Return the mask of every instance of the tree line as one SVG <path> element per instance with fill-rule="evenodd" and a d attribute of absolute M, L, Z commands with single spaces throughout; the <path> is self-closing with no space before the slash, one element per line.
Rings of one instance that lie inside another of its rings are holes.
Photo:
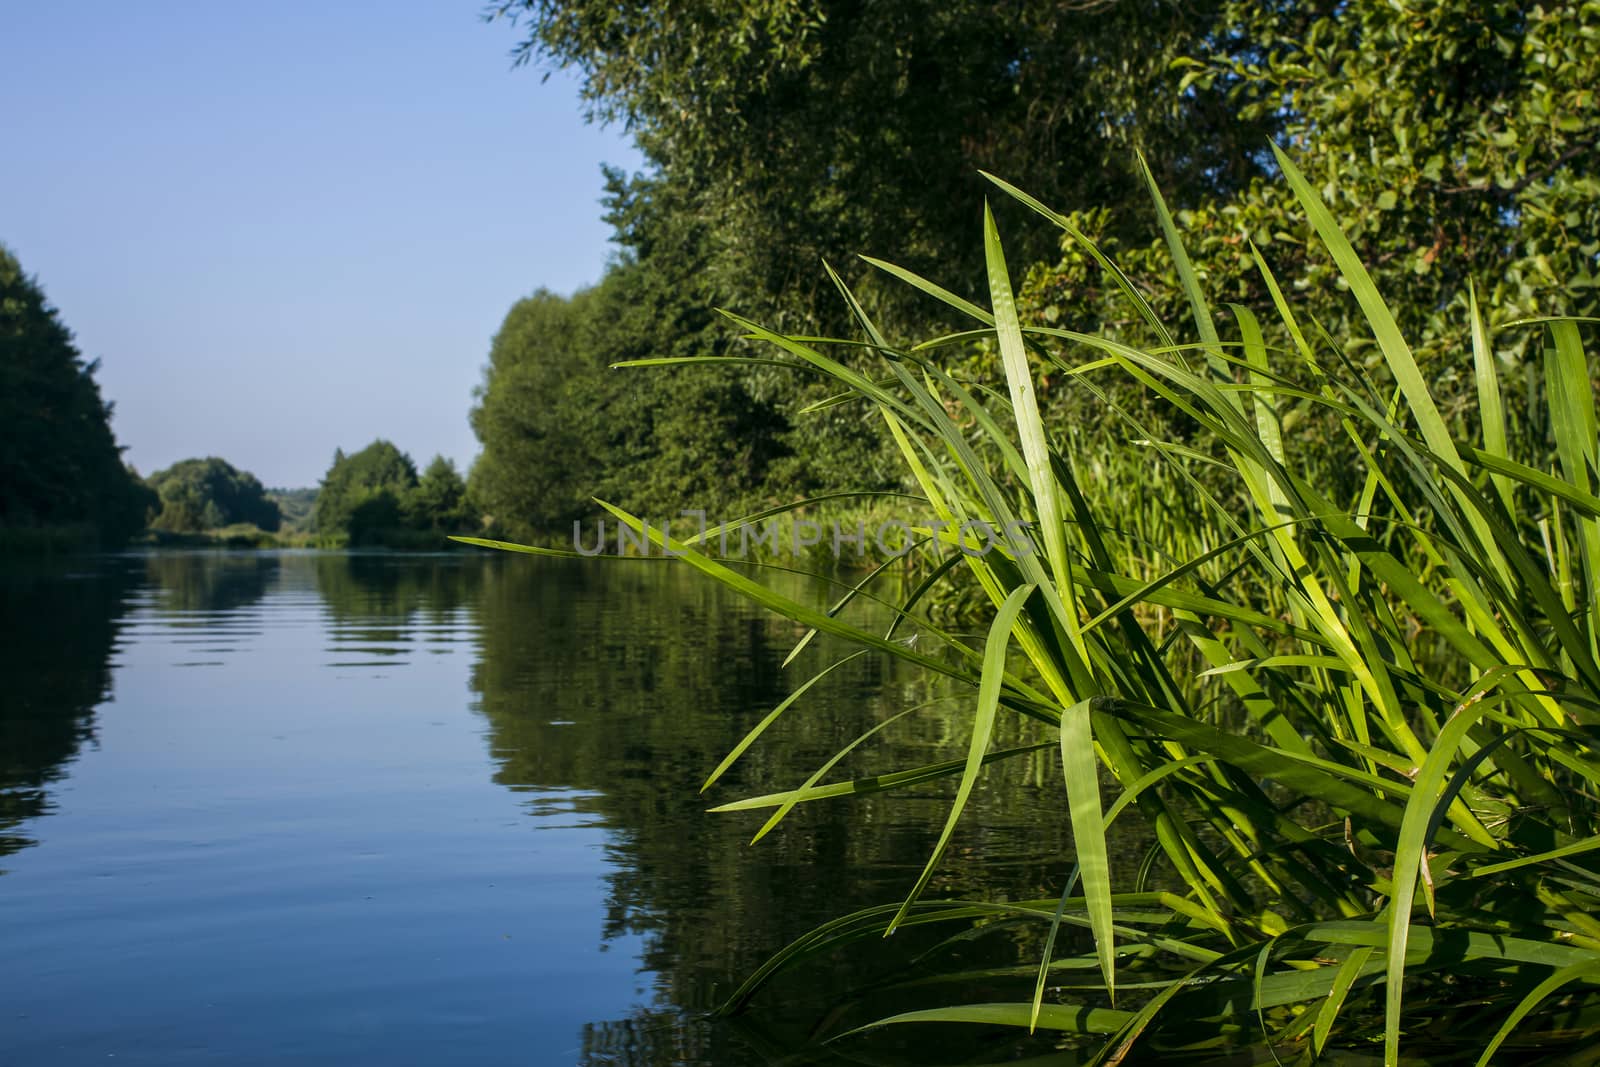
<path fill-rule="evenodd" d="M 216 457 L 184 460 L 151 475 L 147 483 L 157 492 L 161 505 L 149 522 L 152 530 L 181 534 L 226 533 L 232 528 L 242 527 L 325 545 L 412 547 L 442 547 L 447 534 L 474 532 L 478 524 L 466 501 L 466 483 L 451 460 L 438 455 L 420 474 L 412 457 L 382 438 L 349 455 L 339 448 L 317 489 L 266 490 L 255 476 Z"/>
<path fill-rule="evenodd" d="M 606 214 L 621 253 L 597 286 L 566 298 L 540 291 L 512 307 L 494 340 L 471 420 L 484 449 L 468 480 L 473 502 L 505 534 L 533 536 L 595 514 L 593 495 L 654 517 L 689 507 L 750 510 L 827 490 L 894 487 L 878 428 L 859 406 L 833 404 L 804 371 L 726 358 L 774 355 L 748 345 L 722 307 L 786 332 L 860 338 L 826 261 L 892 341 L 910 343 L 961 325 L 941 304 L 857 257 L 877 255 L 965 297 L 985 293 L 980 221 L 990 173 L 1030 193 L 1107 252 L 1184 344 L 1188 310 L 1149 195 L 1145 172 L 1166 198 L 1208 293 L 1251 307 L 1271 306 L 1271 295 L 1251 256 L 1256 248 L 1317 330 L 1358 338 L 1346 356 L 1365 360 L 1353 302 L 1328 261 L 1314 254 L 1271 164 L 1270 142 L 1284 147 L 1319 185 L 1406 328 L 1456 420 L 1471 406 L 1462 311 L 1471 281 L 1492 325 L 1534 315 L 1600 313 L 1600 107 L 1595 5 L 1466 0 L 1401 5 L 1385 0 L 1160 0 L 792 2 L 603 4 L 597 0 L 498 0 L 488 13 L 520 26 L 519 60 L 577 72 L 591 119 L 627 124 L 647 162 L 641 174 L 607 173 Z M 994 199 L 1010 262 L 1032 265 L 1016 279 L 1025 318 L 1057 327 L 1152 342 L 1103 266 L 1003 195 Z M 1105 400 L 1066 382 L 1041 394 L 1048 418 L 1077 432 L 1107 423 Z M 1520 331 L 1496 342 L 1508 376 L 1539 390 L 1538 360 Z M 981 338 L 948 349 L 948 367 L 993 381 L 998 357 Z M 689 356 L 725 359 L 667 368 L 611 370 L 617 362 Z M 1139 415 L 1181 425 L 1182 413 L 1151 409 Z M 1509 397 L 1513 421 L 1539 406 Z"/>
<path fill-rule="evenodd" d="M 468 503 L 466 482 L 451 460 L 437 455 L 421 473 L 410 456 L 382 439 L 349 456 L 339 449 L 317 490 L 267 490 L 255 476 L 216 456 L 181 460 L 142 479 L 125 461 L 111 428 L 112 405 L 103 398 L 94 376 L 98 362 L 83 360 L 57 310 L 11 252 L 0 245 L 0 544 L 21 549 L 124 544 L 148 529 L 163 535 L 233 535 L 250 543 L 278 533 L 314 536 L 323 543 L 439 547 L 447 534 L 477 531 L 480 521 Z"/>
<path fill-rule="evenodd" d="M 594 0 L 496 0 L 488 14 L 517 21 L 519 59 L 578 72 L 590 118 L 627 124 L 647 162 L 640 174 L 607 171 L 604 205 L 620 254 L 597 285 L 568 297 L 540 291 L 512 306 L 494 339 L 470 416 L 483 450 L 465 481 L 442 459 L 421 470 L 385 441 L 333 460 L 309 523 L 352 540 L 480 526 L 518 537 L 549 535 L 596 514 L 595 496 L 661 518 L 688 506 L 728 515 L 831 490 L 897 487 L 879 428 L 859 406 L 835 403 L 805 370 L 775 364 L 720 307 L 785 332 L 860 338 L 825 262 L 893 342 L 915 341 L 958 325 L 939 302 L 857 257 L 878 255 L 965 297 L 985 292 L 978 222 L 991 173 L 1029 192 L 1105 250 L 1168 325 L 1188 321 L 1174 267 L 1150 205 L 1144 169 L 1172 208 L 1197 273 L 1218 301 L 1260 307 L 1272 298 L 1251 256 L 1257 249 L 1316 330 L 1356 338 L 1345 355 L 1365 360 L 1351 298 L 1308 242 L 1270 165 L 1269 141 L 1284 146 L 1323 190 L 1457 421 L 1471 406 L 1462 309 L 1472 282 L 1491 326 L 1532 316 L 1600 314 L 1600 55 L 1595 5 L 1540 5 L 1518 0 L 1446 0 L 1424 5 L 1372 0 L 1083 0 L 822 2 L 640 3 L 623 10 Z M 258 483 L 217 459 L 191 459 L 143 481 L 123 461 L 91 363 L 10 251 L 0 254 L 0 531 L 75 528 L 115 543 L 153 523 L 171 530 L 273 522 Z M 1101 264 L 1005 196 L 994 202 L 1014 265 L 1024 317 L 1052 326 L 1152 342 Z M 1539 354 L 1524 351 L 1532 330 L 1496 335 L 1512 423 L 1538 418 Z M 1040 401 L 1056 425 L 1089 431 L 1107 421 L 1103 399 L 1065 382 L 1042 386 Z M 997 356 L 981 337 L 947 349 L 950 368 L 989 381 Z M 1148 408 L 1136 414 L 1173 430 L 1182 413 Z M 686 357 L 704 362 L 643 369 L 614 364 Z"/>

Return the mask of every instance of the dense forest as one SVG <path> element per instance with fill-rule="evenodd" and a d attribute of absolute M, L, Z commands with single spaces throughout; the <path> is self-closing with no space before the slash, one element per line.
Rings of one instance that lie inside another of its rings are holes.
<path fill-rule="evenodd" d="M 98 363 L 84 360 L 56 309 L 49 304 L 39 283 L 25 274 L 15 255 L 0 245 L 0 543 L 27 547 L 33 543 L 118 544 L 141 531 L 156 496 L 125 464 L 110 425 L 112 406 L 104 400 L 94 376 Z"/>
<path fill-rule="evenodd" d="M 876 425 L 859 405 L 830 405 L 814 379 L 788 368 L 740 361 L 612 371 L 612 364 L 644 358 L 754 356 L 719 307 L 787 332 L 853 336 L 848 309 L 823 265 L 833 266 L 892 338 L 921 338 L 958 325 L 939 303 L 857 257 L 880 256 L 964 296 L 982 292 L 984 170 L 1032 194 L 1109 253 L 1168 323 L 1188 312 L 1140 166 L 1141 154 L 1180 227 L 1197 275 L 1217 298 L 1257 306 L 1269 299 L 1250 253 L 1256 246 L 1317 326 L 1342 336 L 1356 310 L 1329 262 L 1307 253 L 1307 226 L 1290 223 L 1268 145 L 1280 144 L 1318 181 L 1442 387 L 1446 410 L 1459 418 L 1469 382 L 1439 362 L 1463 344 L 1467 278 L 1476 279 L 1490 325 L 1534 315 L 1596 313 L 1600 226 L 1600 111 L 1593 104 L 1600 73 L 1594 6 L 1463 0 L 1421 5 L 1372 0 L 1014 3 L 745 4 L 633 5 L 507 0 L 489 12 L 520 27 L 519 60 L 578 72 L 592 119 L 626 124 L 648 161 L 643 174 L 607 173 L 606 214 L 622 253 L 599 284 L 568 299 L 540 291 L 512 307 L 495 339 L 471 420 L 484 449 L 470 476 L 471 498 L 504 534 L 534 537 L 595 514 L 594 495 L 652 517 L 700 507 L 714 513 L 795 500 L 825 488 L 883 489 L 899 483 Z M 1005 196 L 996 197 L 1026 320 L 1150 341 L 1097 261 Z M 1075 426 L 1102 420 L 1102 400 L 1082 390 L 1046 389 L 1047 416 Z M 1508 337 L 1499 353 L 1514 381 L 1531 381 L 1525 333 Z M 992 372 L 999 357 L 980 339 L 956 362 Z M 1510 396 L 1513 419 L 1528 405 Z"/>

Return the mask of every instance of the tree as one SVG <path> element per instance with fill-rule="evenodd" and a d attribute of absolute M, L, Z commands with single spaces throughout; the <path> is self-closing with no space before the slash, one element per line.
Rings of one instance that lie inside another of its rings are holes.
<path fill-rule="evenodd" d="M 150 524 L 156 528 L 177 531 L 200 531 L 243 523 L 251 524 L 271 533 L 279 528 L 281 518 L 278 505 L 266 497 L 264 488 L 254 475 L 237 469 L 219 457 L 183 460 L 151 475 L 146 482 L 160 497 L 161 510 Z"/>
<path fill-rule="evenodd" d="M 442 455 L 437 455 L 423 472 L 416 486 L 403 503 L 410 525 L 419 529 L 430 529 L 442 532 L 458 532 L 470 530 L 472 522 L 466 499 L 466 484 L 453 462 Z"/>
<path fill-rule="evenodd" d="M 727 350 L 729 341 L 713 326 L 714 313 L 631 257 L 615 265 L 598 286 L 566 299 L 541 291 L 513 306 L 495 339 L 471 421 L 484 447 L 469 477 L 470 497 L 504 534 L 525 537 L 569 530 L 572 521 L 597 514 L 594 496 L 665 522 L 684 509 L 718 510 L 762 494 L 770 465 L 785 451 L 780 435 L 787 425 L 771 402 L 751 393 L 745 376 L 727 368 L 612 369 L 611 363 L 656 357 L 716 355 Z"/>
<path fill-rule="evenodd" d="M 592 118 L 626 123 L 648 161 L 644 174 L 608 173 L 608 217 L 627 258 L 598 289 L 649 293 L 652 326 L 596 330 L 591 364 L 642 355 L 741 354 L 736 333 L 695 312 L 723 306 L 783 330 L 848 335 L 857 329 L 818 260 L 831 261 L 890 338 L 920 337 L 969 324 L 913 288 L 860 266 L 858 251 L 895 261 L 964 296 L 987 292 L 978 222 L 983 197 L 993 198 L 1018 283 L 1030 261 L 1024 311 L 1057 326 L 1130 333 L 1142 328 L 1091 256 L 985 182 L 982 168 L 1033 194 L 1111 251 L 1168 322 L 1182 327 L 1188 313 L 1148 193 L 1139 152 L 1177 218 L 1207 293 L 1257 307 L 1270 301 L 1248 253 L 1253 240 L 1288 287 L 1312 295 L 1317 322 L 1342 337 L 1353 307 L 1328 261 L 1311 254 L 1272 167 L 1271 142 L 1291 150 L 1324 190 L 1436 375 L 1457 374 L 1441 358 L 1459 346 L 1468 278 L 1477 280 L 1491 320 L 1600 310 L 1600 114 L 1593 87 L 1600 82 L 1600 7 L 1507 0 L 1195 0 L 1016 0 L 1010 3 L 842 0 L 607 4 L 594 0 L 497 0 L 490 13 L 522 21 L 519 57 L 577 71 Z M 609 460 L 536 499 L 581 508 L 582 494 L 614 473 L 658 487 L 676 470 L 717 470 L 754 500 L 793 497 L 820 485 L 880 489 L 889 475 L 878 430 L 856 407 L 819 405 L 818 387 L 792 373 L 745 367 L 726 371 L 724 381 L 759 406 L 743 408 L 751 464 L 696 463 L 716 438 L 692 420 L 675 423 L 674 391 L 686 389 L 694 411 L 719 388 L 690 369 L 650 372 L 673 384 L 641 386 L 572 412 L 607 421 L 593 433 L 629 443 L 650 465 Z M 1107 410 L 1064 383 L 1046 399 L 1063 425 L 1101 425 Z M 554 397 L 515 371 L 487 380 L 483 408 L 515 406 L 514 393 Z M 1466 410 L 1466 379 L 1439 383 L 1453 414 Z M 1501 357 L 1516 363 L 1532 331 L 1501 338 Z M 506 481 L 542 458 L 533 453 L 487 480 Z M 980 352 L 970 369 L 992 379 L 993 355 Z"/>
<path fill-rule="evenodd" d="M 592 293 L 581 293 L 569 300 L 542 289 L 512 306 L 493 340 L 484 379 L 471 414 L 472 427 L 483 448 L 471 472 L 470 491 L 475 504 L 503 528 L 521 533 L 557 527 L 587 512 L 587 492 L 593 490 L 598 440 L 587 433 L 589 426 L 574 421 L 581 382 L 601 373 L 584 339 Z"/>
<path fill-rule="evenodd" d="M 1462 419 L 1476 403 L 1467 338 L 1469 284 L 1492 325 L 1538 315 L 1600 314 L 1600 110 L 1594 106 L 1600 79 L 1600 7 L 1497 0 L 1437 0 L 1425 3 L 1354 0 L 1333 7 L 1234 4 L 1224 13 L 1233 38 L 1254 42 L 1249 52 L 1219 46 L 1179 64 L 1185 89 L 1225 92 L 1247 121 L 1271 112 L 1282 123 L 1282 142 L 1338 217 L 1433 382 L 1447 417 Z M 1271 307 L 1271 296 L 1250 255 L 1254 243 L 1312 333 L 1348 339 L 1345 355 L 1359 361 L 1375 354 L 1367 330 L 1332 261 L 1319 252 L 1285 182 L 1261 176 L 1232 191 L 1200 196 L 1172 189 L 1185 203 L 1176 220 L 1212 306 Z M 1032 273 L 1021 301 L 1027 315 L 1061 327 L 1111 331 L 1145 341 L 1137 318 L 1083 249 L 1068 241 L 1061 256 Z M 1182 330 L 1192 320 L 1167 246 L 1153 226 L 1135 234 L 1104 210 L 1066 211 L 1070 222 L 1102 246 L 1152 301 L 1164 321 Z M 1524 384 L 1506 397 L 1514 423 L 1524 416 L 1541 385 L 1537 359 L 1524 359 L 1537 330 L 1493 334 L 1509 377 Z M 1099 402 L 1063 389 L 1057 410 L 1065 423 L 1093 416 Z"/>
<path fill-rule="evenodd" d="M 88 524 L 106 541 L 119 542 L 141 530 L 155 497 L 125 465 L 110 425 L 112 406 L 103 400 L 94 376 L 99 361 L 84 362 L 69 332 L 35 280 L 26 276 L 12 252 L 0 245 L 0 527 L 30 527 Z"/>
<path fill-rule="evenodd" d="M 347 532 L 354 543 L 378 530 L 399 527 L 400 501 L 416 487 L 418 480 L 415 466 L 410 457 L 388 441 L 380 439 L 348 457 L 339 449 L 322 481 L 315 509 L 316 529 L 324 533 Z"/>
<path fill-rule="evenodd" d="M 413 547 L 422 543 L 443 542 L 442 533 L 474 531 L 480 524 L 467 500 L 467 487 L 452 461 L 437 455 L 420 478 L 411 457 L 386 440 L 379 439 L 351 456 L 338 449 L 316 497 L 314 512 L 316 529 L 323 533 L 344 533 L 354 545 L 387 544 L 394 547 Z M 419 538 L 418 533 L 433 535 Z"/>
<path fill-rule="evenodd" d="M 738 330 L 704 312 L 721 306 L 790 332 L 843 334 L 855 328 L 821 261 L 837 266 L 881 325 L 899 334 L 923 334 L 936 322 L 932 306 L 911 288 L 864 268 L 855 255 L 870 252 L 934 277 L 958 292 L 983 291 L 983 246 L 973 236 L 989 170 L 1057 202 L 1119 204 L 1122 223 L 1135 228 L 1152 217 L 1135 170 L 1135 147 L 1157 161 L 1164 181 L 1190 197 L 1240 188 L 1262 170 L 1261 149 L 1279 119 L 1267 111 L 1244 123 L 1225 105 L 1226 86 L 1192 86 L 1180 94 L 1172 59 L 1205 51 L 1227 6 L 1222 0 L 1175 4 L 1155 0 L 989 3 L 910 0 L 800 4 L 790 0 L 611 5 L 589 0 L 501 0 L 491 13 L 522 20 L 519 57 L 579 71 L 592 118 L 627 123 L 649 163 L 643 175 L 608 172 L 607 215 L 628 258 L 601 287 L 669 294 L 650 302 L 656 321 L 627 335 L 605 330 L 595 362 L 603 364 L 630 350 L 644 356 L 742 354 Z M 826 406 L 815 379 L 782 370 L 741 366 L 718 372 L 697 368 L 650 372 L 671 384 L 634 386 L 621 404 L 593 408 L 616 420 L 625 407 L 631 421 L 604 429 L 651 453 L 649 486 L 667 486 L 703 505 L 737 487 L 741 499 L 770 503 L 827 486 L 882 490 L 897 478 L 878 424 L 858 406 Z M 621 503 L 617 490 L 571 467 L 571 485 L 523 490 L 558 511 L 582 508 L 587 490 Z M 1013 259 L 1024 262 L 1053 253 L 1056 240 L 1044 226 L 1014 227 Z M 485 410 L 532 387 L 514 370 L 486 381 Z M 505 482 L 532 463 L 497 464 L 510 450 L 489 447 L 486 440 L 484 482 Z M 678 417 L 687 410 L 734 429 L 742 449 L 729 449 L 701 419 Z M 639 492 L 639 462 L 601 464 Z"/>
<path fill-rule="evenodd" d="M 1204 53 L 1228 26 L 1225 0 L 1067 0 L 991 3 L 974 0 L 862 0 L 638 3 L 620 6 L 600 0 L 500 0 L 491 13 L 521 21 L 526 31 L 516 55 L 578 71 L 591 118 L 626 123 L 652 168 L 653 201 L 670 212 L 708 221 L 713 286 L 738 296 L 741 311 L 803 327 L 841 323 L 843 310 L 818 264 L 823 257 L 854 275 L 856 253 L 875 254 L 939 276 L 958 291 L 982 283 L 983 247 L 971 239 L 972 221 L 986 189 L 979 169 L 997 173 L 1052 202 L 1074 205 L 1139 202 L 1134 148 L 1156 161 L 1166 185 L 1192 195 L 1239 188 L 1261 171 L 1261 147 L 1280 119 L 1265 109 L 1242 119 L 1228 104 L 1226 84 L 1192 84 L 1179 93 L 1173 59 Z M 1051 250 L 1046 235 L 1014 251 L 1026 262 Z M 898 285 L 875 294 L 903 309 Z M 1232 49 L 1248 55 L 1254 46 L 1234 39 Z M 1269 0 L 1268 9 L 1312 6 Z"/>

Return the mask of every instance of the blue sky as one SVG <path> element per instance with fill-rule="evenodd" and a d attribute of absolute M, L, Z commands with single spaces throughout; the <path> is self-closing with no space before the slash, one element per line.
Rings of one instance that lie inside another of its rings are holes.
<path fill-rule="evenodd" d="M 478 0 L 252 4 L 89 0 L 84 3 L 11 3 L 0 8 L 0 236 L 42 284 L 86 356 L 103 360 L 98 381 L 116 407 L 113 429 L 142 474 L 189 456 L 220 455 L 272 485 L 315 485 L 337 447 L 352 449 L 386 436 L 422 463 L 440 452 L 466 467 L 477 449 L 466 418 L 493 334 L 511 303 L 541 286 L 564 293 L 596 281 L 613 249 L 600 216 L 601 162 L 636 169 L 642 164 L 620 129 L 585 126 L 572 78 L 510 67 L 518 30 L 480 21 Z"/>

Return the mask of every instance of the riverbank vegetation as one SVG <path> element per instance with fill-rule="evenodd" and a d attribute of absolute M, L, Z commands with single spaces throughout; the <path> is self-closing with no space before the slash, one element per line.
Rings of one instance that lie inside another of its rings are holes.
<path fill-rule="evenodd" d="M 838 1018 L 1053 1034 L 1057 1052 L 1039 1062 L 1590 1062 L 1600 1032 L 1600 496 L 1591 344 L 1600 307 L 1600 81 L 1594 6 L 1511 3 L 1183 4 L 1181 9 L 1112 4 L 1006 19 L 971 4 L 745 8 L 742 33 L 684 11 L 509 2 L 496 10 L 527 18 L 526 55 L 576 67 L 597 115 L 627 120 L 654 168 L 642 177 L 612 176 L 611 211 L 627 256 L 598 288 L 567 301 L 540 296 L 543 331 L 509 330 L 490 363 L 476 421 L 487 460 L 513 443 L 556 439 L 600 408 L 566 392 L 574 374 L 607 383 L 606 364 L 655 364 L 632 393 L 629 426 L 646 428 L 659 390 L 700 380 L 769 405 L 744 445 L 757 462 L 723 474 L 717 502 L 764 514 L 812 496 L 911 492 L 923 523 L 920 581 L 898 586 L 894 568 L 852 579 L 825 605 L 796 600 L 716 556 L 717 529 L 673 541 L 687 563 L 822 636 L 797 648 L 805 679 L 710 772 L 712 791 L 780 719 L 804 714 L 807 688 L 849 656 L 889 657 L 947 687 L 965 742 L 946 761 L 913 768 L 872 764 L 880 722 L 773 791 L 716 809 L 751 821 L 757 841 L 798 806 L 942 780 L 955 786 L 944 837 L 900 900 L 838 918 L 780 951 L 723 1005 L 757 1005 L 768 979 L 909 926 L 951 926 L 948 948 L 893 982 L 894 1015 L 871 1012 L 885 988 L 842 993 Z M 933 892 L 946 843 L 994 767 L 1050 747 L 1059 754 L 1062 819 L 1072 826 L 1056 896 L 1036 901 L 942 900 Z M 590 449 L 558 515 L 532 512 L 486 481 L 473 486 L 499 530 L 544 528 L 602 514 L 667 547 L 657 492 L 672 483 L 667 442 L 609 455 Z M 739 310 L 719 322 L 668 315 L 614 348 L 599 329 L 566 332 L 624 271 Z M 1012 970 L 962 968 L 960 947 L 974 926 L 1033 946 L 1033 964 Z M 571 471 L 561 448 L 526 447 L 515 466 L 554 485 Z M 1027 550 L 960 551 L 968 533 L 1030 525 Z M 941 625 L 931 606 L 964 598 L 975 604 L 979 635 Z M 1141 863 L 1117 862 L 1107 837 L 1150 841 Z M 539 411 L 547 438 L 521 433 L 504 413 Z M 856 612 L 888 603 L 893 626 L 870 629 Z M 980 241 L 959 215 L 989 195 Z M 843 1045 L 861 1039 L 853 1027 L 821 1028 Z"/>
<path fill-rule="evenodd" d="M 1489 1063 L 1569 1044 L 1576 1053 L 1599 1031 L 1600 748 L 1600 573 L 1596 409 L 1581 320 L 1541 318 L 1490 328 L 1469 285 L 1463 346 L 1450 352 L 1476 403 L 1447 410 L 1421 370 L 1408 335 L 1317 189 L 1279 153 L 1299 214 L 1277 223 L 1339 274 L 1355 328 L 1335 335 L 1287 295 L 1268 254 L 1246 241 L 1240 251 L 1268 297 L 1263 307 L 1213 307 L 1150 174 L 1149 190 L 1191 326 L 1170 325 L 1093 241 L 1029 195 L 999 186 L 1061 228 L 1125 301 L 1132 339 L 1021 320 L 994 216 L 984 216 L 989 298 L 983 307 L 905 270 L 888 271 L 971 324 L 916 344 L 892 341 L 840 282 L 857 336 L 824 342 L 737 321 L 795 371 L 825 376 L 848 405 L 882 422 L 925 506 L 946 525 L 918 531 L 989 603 L 985 641 L 945 631 L 917 610 L 929 587 L 900 596 L 876 574 L 825 613 L 725 566 L 688 539 L 673 546 L 694 567 L 808 628 L 941 679 L 967 710 L 967 749 L 946 763 L 836 778 L 833 766 L 894 721 L 877 724 L 792 788 L 720 805 L 765 817 L 758 840 L 798 805 L 958 778 L 945 840 L 992 764 L 1055 744 L 1076 853 L 1059 899 L 1004 903 L 924 898 L 944 852 L 943 838 L 902 901 L 845 916 L 790 945 L 732 996 L 725 1009 L 741 1009 L 773 973 L 907 924 L 1007 924 L 1039 946 L 1036 968 L 966 976 L 1012 995 L 983 1003 L 939 1003 L 873 1024 L 959 1023 L 1053 1031 L 1070 1050 L 1062 1064 L 1164 1056 L 1163 1062 L 1205 1062 L 1241 1045 L 1303 1060 L 1370 1053 L 1386 1062 Z M 1038 400 L 1047 381 L 1089 397 L 1107 416 L 1097 424 L 1049 424 Z M 1029 548 L 960 553 L 962 527 L 1007 530 L 1021 522 L 1035 531 Z M 1539 373 L 1520 414 L 1507 401 L 1504 350 L 1536 351 Z M 1137 869 L 1111 868 L 1106 834 L 1139 832 L 1155 842 Z M 709 775 L 708 788 L 783 714 L 802 714 L 804 682 Z M 895 603 L 899 618 L 885 633 L 852 622 L 850 603 L 871 599 Z M 990 747 L 1001 716 L 1031 724 L 1030 744 Z M 993 351 L 999 376 L 970 376 L 962 355 Z"/>
<path fill-rule="evenodd" d="M 735 19 L 714 6 L 503 0 L 490 14 L 518 20 L 521 58 L 578 73 L 594 119 L 627 123 L 648 163 L 643 174 L 609 173 L 606 206 L 622 256 L 597 286 L 568 298 L 539 293 L 511 309 L 495 341 L 472 422 L 484 449 L 469 479 L 474 499 L 502 537 L 568 539 L 573 519 L 598 520 L 594 495 L 653 518 L 688 508 L 726 517 L 840 488 L 900 490 L 901 472 L 877 425 L 828 400 L 830 384 L 759 363 L 706 362 L 647 374 L 612 371 L 613 364 L 651 357 L 754 355 L 738 328 L 708 310 L 728 307 L 791 335 L 836 335 L 851 328 L 818 264 L 831 262 L 882 328 L 907 337 L 929 336 L 950 324 L 942 310 L 856 257 L 879 255 L 964 295 L 984 291 L 983 259 L 968 237 L 986 170 L 1030 191 L 1107 251 L 1167 322 L 1185 314 L 1185 299 L 1133 160 L 1142 151 L 1185 232 L 1195 273 L 1215 299 L 1259 306 L 1269 298 L 1256 274 L 1239 268 L 1246 238 L 1267 250 L 1304 313 L 1340 336 L 1360 337 L 1335 271 L 1304 249 L 1266 146 L 1288 145 L 1327 193 L 1449 411 L 1471 402 L 1470 379 L 1444 357 L 1464 343 L 1466 280 L 1478 280 L 1480 309 L 1492 327 L 1534 314 L 1600 314 L 1595 259 L 1600 223 L 1597 17 L 1592 6 L 1449 0 L 1434 4 L 1271 2 L 1017 4 L 1003 15 L 977 2 L 795 5 L 782 0 L 745 5 Z M 1082 246 L 1026 224 L 1025 210 L 1008 200 L 993 205 L 1011 240 L 1019 303 L 1037 321 L 1122 334 L 1139 327 Z M 1501 336 L 1512 414 L 1520 412 L 1538 361 L 1526 333 Z M 1039 400 L 1046 419 L 1099 422 L 1105 416 L 1082 392 L 1040 383 Z M 970 354 L 974 372 L 997 370 L 997 351 L 980 346 Z"/>
<path fill-rule="evenodd" d="M 162 508 L 154 512 L 145 540 L 160 546 L 178 546 L 439 549 L 449 547 L 448 533 L 478 530 L 480 523 L 466 501 L 466 483 L 451 461 L 438 455 L 419 476 L 414 460 L 391 443 L 381 439 L 350 455 L 339 449 L 317 489 L 266 490 L 254 476 L 216 458 L 185 460 L 151 476 L 148 484 L 158 492 Z"/>

